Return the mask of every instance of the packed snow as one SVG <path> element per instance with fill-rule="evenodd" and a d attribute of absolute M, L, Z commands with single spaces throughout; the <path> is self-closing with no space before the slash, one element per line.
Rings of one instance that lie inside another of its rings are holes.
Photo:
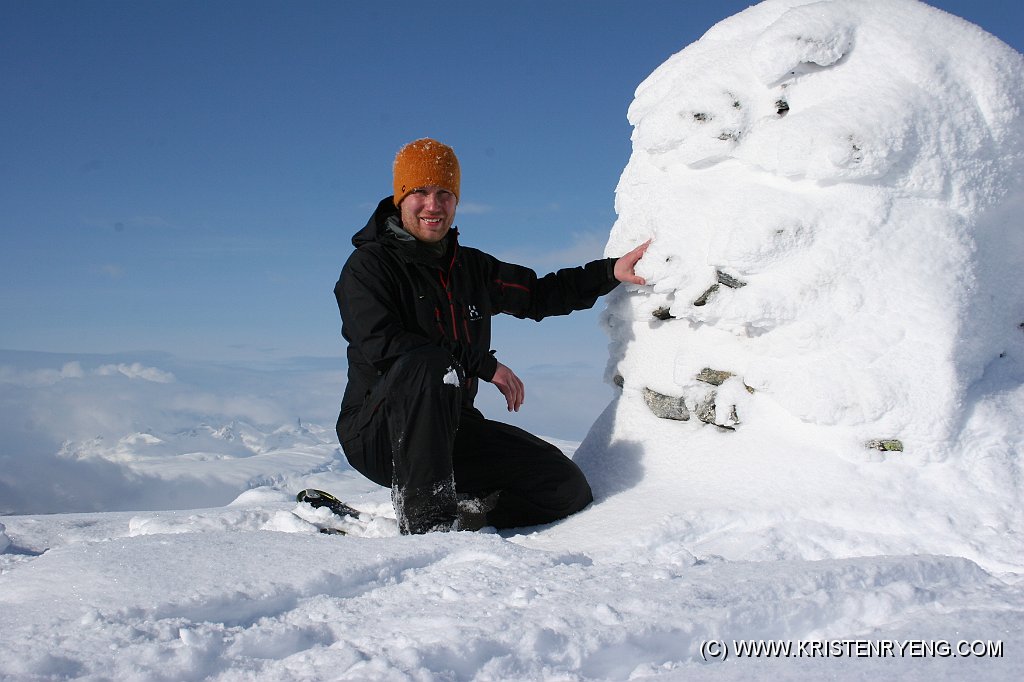
<path fill-rule="evenodd" d="M 159 353 L 93 357 L 0 351 L 0 679 L 239 680 L 780 679 L 1019 679 L 1024 673 L 1024 475 L 1024 296 L 1017 280 L 1024 244 L 1019 218 L 1024 207 L 1024 58 L 979 28 L 913 0 L 768 0 L 720 23 L 642 82 L 629 112 L 634 148 L 616 193 L 618 215 L 606 251 L 614 255 L 651 238 L 641 269 L 646 287 L 621 287 L 607 299 L 603 322 L 611 340 L 608 380 L 618 393 L 581 443 L 552 440 L 583 467 L 595 490 L 595 505 L 562 523 L 513 531 L 398 536 L 389 494 L 348 468 L 332 433 L 343 368 L 308 360 L 260 370 L 188 363 Z M 297 490 L 322 487 L 365 513 L 347 522 L 294 500 Z M 791 651 L 743 655 L 743 644 L 775 643 Z M 674 406 L 675 419 L 657 418 L 650 407 L 654 395 Z"/>

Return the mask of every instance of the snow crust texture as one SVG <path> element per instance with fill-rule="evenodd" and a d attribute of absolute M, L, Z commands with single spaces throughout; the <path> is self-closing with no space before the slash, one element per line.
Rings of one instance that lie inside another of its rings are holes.
<path fill-rule="evenodd" d="M 4 633 L 0 675 L 3 679 L 346 680 L 594 680 L 719 678 L 751 679 L 785 670 L 815 677 L 890 675 L 895 665 L 911 679 L 954 671 L 993 679 L 1020 670 L 1017 659 L 837 659 L 751 660 L 720 666 L 702 661 L 701 642 L 721 638 L 838 639 L 855 635 L 875 639 L 983 637 L 1005 640 L 1006 650 L 1023 643 L 1016 628 L 1024 607 L 1021 593 L 962 558 L 925 556 L 774 563 L 729 562 L 713 557 L 700 558 L 654 533 L 593 554 L 554 548 L 530 549 L 527 538 L 468 533 L 382 538 L 324 536 L 298 526 L 286 528 L 274 520 L 293 508 L 285 495 L 264 488 L 248 493 L 230 507 L 189 512 L 118 513 L 11 518 L 22 543 L 50 549 L 0 572 L 0 625 Z"/>

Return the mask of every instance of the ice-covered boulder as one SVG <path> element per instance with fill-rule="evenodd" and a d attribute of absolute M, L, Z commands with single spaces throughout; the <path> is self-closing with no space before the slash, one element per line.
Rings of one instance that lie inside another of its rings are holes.
<path fill-rule="evenodd" d="M 628 116 L 634 127 L 632 155 L 617 187 L 617 218 L 606 252 L 617 254 L 651 237 L 653 242 L 639 269 L 651 286 L 617 293 L 605 316 L 613 342 L 611 374 L 619 376 L 629 401 L 646 390 L 682 399 L 691 413 L 710 403 L 715 424 L 750 423 L 759 402 L 772 402 L 797 425 L 833 427 L 832 437 L 846 444 L 899 439 L 909 450 L 931 459 L 945 459 L 963 424 L 972 386 L 986 373 L 1009 372 L 1024 343 L 1024 289 L 1021 285 L 1024 129 L 1024 61 L 1018 53 L 972 24 L 913 0 L 768 0 L 722 22 L 664 64 L 640 85 Z M 709 367 L 733 375 L 715 385 L 700 376 Z"/>
<path fill-rule="evenodd" d="M 616 190 L 617 215 L 605 253 L 617 255 L 651 238 L 652 242 L 638 269 L 648 285 L 620 288 L 610 296 L 603 319 L 611 339 L 608 379 L 621 389 L 574 455 L 592 483 L 597 504 L 551 532 L 571 536 L 653 537 L 693 553 L 739 559 L 814 559 L 904 553 L 934 553 L 968 557 L 997 570 L 1024 571 L 1024 467 L 1024 289 L 1019 282 L 1024 255 L 1024 57 L 977 26 L 914 0 L 767 0 L 723 21 L 662 65 L 640 85 L 629 111 L 634 149 Z"/>

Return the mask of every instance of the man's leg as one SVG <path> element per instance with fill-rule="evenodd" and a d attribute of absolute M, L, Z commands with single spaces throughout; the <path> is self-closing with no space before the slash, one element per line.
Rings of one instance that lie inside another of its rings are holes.
<path fill-rule="evenodd" d="M 456 518 L 457 508 L 452 467 L 452 452 L 461 409 L 461 370 L 456 369 L 449 353 L 437 347 L 426 346 L 421 349 L 403 355 L 380 379 L 368 396 L 360 412 L 351 419 L 339 419 L 338 432 L 342 446 L 352 466 L 376 483 L 392 487 L 392 496 L 401 531 L 406 534 L 451 529 Z"/>
<path fill-rule="evenodd" d="M 579 467 L 553 445 L 517 427 L 486 419 L 475 409 L 463 410 L 455 443 L 453 459 L 456 486 L 459 493 L 482 497 L 498 492 L 495 507 L 487 512 L 487 524 L 500 528 L 520 527 L 548 523 L 580 511 L 593 500 L 591 489 Z"/>

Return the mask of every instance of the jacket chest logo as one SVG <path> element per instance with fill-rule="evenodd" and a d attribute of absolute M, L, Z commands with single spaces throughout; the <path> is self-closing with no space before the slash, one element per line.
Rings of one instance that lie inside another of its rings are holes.
<path fill-rule="evenodd" d="M 467 309 L 468 319 L 471 321 L 476 321 L 482 319 L 482 315 L 480 314 L 475 305 L 467 304 Z"/>

